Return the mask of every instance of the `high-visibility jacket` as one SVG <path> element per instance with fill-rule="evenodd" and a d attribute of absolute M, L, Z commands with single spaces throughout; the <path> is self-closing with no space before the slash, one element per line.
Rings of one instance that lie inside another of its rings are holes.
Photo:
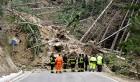
<path fill-rule="evenodd" d="M 57 57 L 55 63 L 56 61 L 56 71 L 61 71 L 62 70 L 63 62 L 63 58 L 60 56 Z"/>
<path fill-rule="evenodd" d="M 90 69 L 96 69 L 96 61 L 97 63 L 96 57 L 91 57 L 89 61 L 90 61 L 89 64 Z"/>
<path fill-rule="evenodd" d="M 97 61 L 96 58 L 97 57 L 91 57 L 90 60 L 90 62 Z"/>
<path fill-rule="evenodd" d="M 57 57 L 55 62 L 57 63 L 55 64 L 61 64 L 62 66 L 63 62 L 63 58 L 60 56 Z"/>
<path fill-rule="evenodd" d="M 69 61 L 70 64 L 76 64 L 76 59 L 74 58 L 70 58 Z"/>
<path fill-rule="evenodd" d="M 68 60 L 67 56 L 63 56 L 63 61 L 66 65 L 68 61 Z"/>
<path fill-rule="evenodd" d="M 83 57 L 79 57 L 78 63 L 84 63 L 84 58 Z"/>
<path fill-rule="evenodd" d="M 55 57 L 51 56 L 50 57 L 50 64 L 55 64 Z"/>
<path fill-rule="evenodd" d="M 97 63 L 98 65 L 102 65 L 103 63 L 103 57 L 102 56 L 98 56 L 97 59 Z"/>

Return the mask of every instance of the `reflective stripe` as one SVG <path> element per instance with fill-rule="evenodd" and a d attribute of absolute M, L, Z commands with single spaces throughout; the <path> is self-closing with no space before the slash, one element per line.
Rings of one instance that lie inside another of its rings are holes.
<path fill-rule="evenodd" d="M 74 59 L 69 59 L 71 65 L 72 64 L 76 64 L 76 60 Z"/>
<path fill-rule="evenodd" d="M 75 64 L 77 62 L 71 62 L 71 64 Z"/>
<path fill-rule="evenodd" d="M 91 56 L 90 61 L 97 61 L 96 58 L 97 57 L 92 57 Z"/>
<path fill-rule="evenodd" d="M 55 61 L 53 57 L 50 57 L 50 62 L 51 64 L 55 64 Z"/>
<path fill-rule="evenodd" d="M 79 63 L 83 63 L 84 62 L 82 57 L 80 57 L 80 59 Z"/>
<path fill-rule="evenodd" d="M 96 61 L 97 61 L 96 57 L 91 57 L 89 61 L 90 61 L 89 64 L 90 69 L 96 69 Z"/>
<path fill-rule="evenodd" d="M 91 69 L 96 69 L 96 63 L 91 63 L 89 64 L 90 68 Z"/>
<path fill-rule="evenodd" d="M 72 60 L 76 60 L 74 59 L 69 59 Z"/>
<path fill-rule="evenodd" d="M 50 62 L 51 64 L 55 64 L 55 62 Z"/>

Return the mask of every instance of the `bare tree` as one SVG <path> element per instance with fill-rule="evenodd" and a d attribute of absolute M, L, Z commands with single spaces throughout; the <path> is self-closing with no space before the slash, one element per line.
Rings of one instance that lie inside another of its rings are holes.
<path fill-rule="evenodd" d="M 125 29 L 123 33 L 119 42 L 120 45 L 125 37 L 125 33 L 126 34 L 128 29 Z M 131 17 L 134 15 L 134 10 L 132 10 Z M 130 23 L 130 17 L 127 23 L 127 24 Z M 135 4 L 139 3 L 138 2 L 138 0 L 137 0 Z M 116 49 L 119 50 L 119 47 Z M 122 51 L 122 50 L 121 49 L 121 51 Z"/>
<path fill-rule="evenodd" d="M 103 15 L 107 9 L 108 9 L 111 4 L 112 4 L 113 0 L 110 1 L 110 2 L 106 7 L 101 13 L 91 26 L 88 30 L 82 37 L 80 40 L 82 42 L 86 42 L 87 40 L 86 39 L 89 34 L 92 33 L 93 29 L 94 29 L 97 22 Z"/>
<path fill-rule="evenodd" d="M 109 29 L 112 24 L 113 21 L 119 13 L 118 11 L 117 11 L 110 21 L 109 22 L 109 23 L 101 39 L 102 40 L 103 40 L 108 32 Z"/>
<path fill-rule="evenodd" d="M 116 44 L 118 37 L 120 33 L 121 32 L 118 32 L 115 37 L 112 44 L 111 49 L 112 50 L 113 50 Z M 122 28 L 126 20 L 126 18 L 127 18 L 130 11 L 129 9 L 128 9 L 122 22 L 120 27 L 118 28 L 121 29 Z M 135 0 L 133 0 L 131 3 L 131 7 L 133 5 Z"/>

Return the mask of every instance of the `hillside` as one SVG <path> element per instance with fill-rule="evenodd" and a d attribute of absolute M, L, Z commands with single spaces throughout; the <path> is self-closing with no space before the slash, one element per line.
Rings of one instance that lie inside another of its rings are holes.
<path fill-rule="evenodd" d="M 129 1 L 123 0 L 81 0 L 83 1 L 75 0 L 68 0 L 70 1 L 62 0 L 15 0 L 11 1 L 7 0 L 5 1 L 1 1 L 0 12 L 0 71 L 0 75 L 7 74 L 21 70 L 26 70 L 39 69 L 37 68 L 44 69 L 49 69 L 49 56 L 53 53 L 56 57 L 59 53 L 62 54 L 67 54 L 69 57 L 74 55 L 75 57 L 82 53 L 86 54 L 89 56 L 93 56 L 100 52 L 103 52 L 105 60 L 104 61 L 109 70 L 117 74 L 121 74 L 138 79 L 140 76 L 140 72 L 139 68 L 140 68 L 139 36 L 139 21 L 140 23 L 139 16 L 139 0 L 127 0 Z M 18 43 L 15 47 L 11 46 L 9 42 L 14 37 L 18 39 L 17 43 Z"/>

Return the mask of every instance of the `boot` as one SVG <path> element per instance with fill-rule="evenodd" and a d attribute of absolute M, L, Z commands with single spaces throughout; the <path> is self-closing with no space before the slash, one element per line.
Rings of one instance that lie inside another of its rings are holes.
<path fill-rule="evenodd" d="M 53 69 L 52 71 L 51 69 L 51 73 L 54 73 Z"/>
<path fill-rule="evenodd" d="M 67 72 L 65 69 L 64 72 Z"/>

